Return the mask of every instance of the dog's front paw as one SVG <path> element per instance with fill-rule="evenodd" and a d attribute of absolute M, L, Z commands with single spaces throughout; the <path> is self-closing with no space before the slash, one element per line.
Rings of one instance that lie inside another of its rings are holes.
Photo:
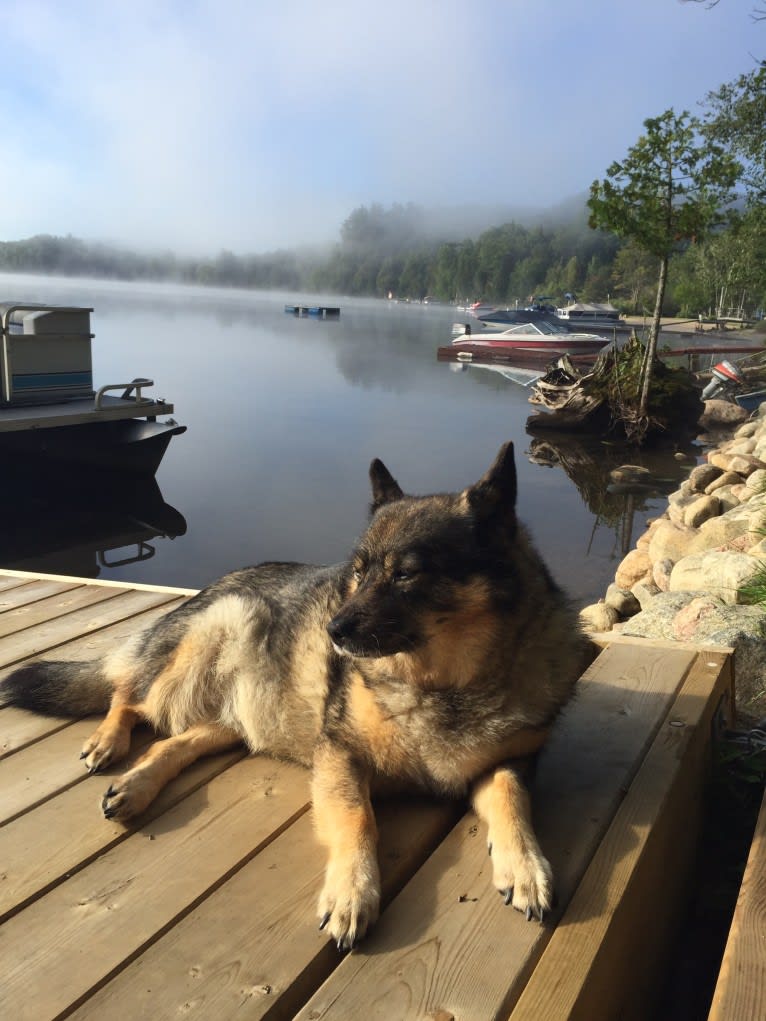
<path fill-rule="evenodd" d="M 525 914 L 527 919 L 538 918 L 542 923 L 546 913 L 552 908 L 554 900 L 553 872 L 549 863 L 539 850 L 528 848 L 522 851 L 499 847 L 495 843 L 491 848 L 493 864 L 493 883 L 504 898 L 505 902 Z"/>
<path fill-rule="evenodd" d="M 377 862 L 373 859 L 363 859 L 353 864 L 333 865 L 328 866 L 324 886 L 318 902 L 318 915 L 320 919 L 320 929 L 326 929 L 335 941 L 339 950 L 350 950 L 363 938 L 369 927 L 378 919 L 380 899 L 380 883 Z"/>
<path fill-rule="evenodd" d="M 146 809 L 158 792 L 156 785 L 150 779 L 146 772 L 138 768 L 129 771 L 113 781 L 105 793 L 101 801 L 101 808 L 106 819 L 115 819 L 123 822 L 138 815 Z"/>
<path fill-rule="evenodd" d="M 109 765 L 117 762 L 125 758 L 130 750 L 131 736 L 130 731 L 123 728 L 106 727 L 102 724 L 84 744 L 80 756 L 89 772 L 92 774 L 104 769 Z"/>

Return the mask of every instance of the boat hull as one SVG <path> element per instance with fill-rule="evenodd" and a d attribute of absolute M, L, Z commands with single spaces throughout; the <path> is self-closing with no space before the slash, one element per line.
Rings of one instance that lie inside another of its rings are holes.
<path fill-rule="evenodd" d="M 604 348 L 608 342 L 601 338 L 578 339 L 564 336 L 553 339 L 540 336 L 539 340 L 529 337 L 517 340 L 494 338 L 481 339 L 476 337 L 454 341 L 452 347 L 455 352 L 477 353 L 530 352 L 548 353 L 554 356 L 570 353 L 596 353 Z"/>
<path fill-rule="evenodd" d="M 172 437 L 186 431 L 186 427 L 172 421 L 166 422 L 127 419 L 48 428 L 23 430 L 0 433 L 0 455 L 21 460 L 28 465 L 33 460 L 81 471 L 90 470 L 107 471 L 125 475 L 151 477 L 156 473 Z"/>

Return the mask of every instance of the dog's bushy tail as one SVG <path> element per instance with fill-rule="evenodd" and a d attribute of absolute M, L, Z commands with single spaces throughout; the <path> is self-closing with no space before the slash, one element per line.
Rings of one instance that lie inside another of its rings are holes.
<path fill-rule="evenodd" d="M 106 712 L 109 706 L 112 689 L 104 674 L 101 661 L 56 661 L 36 660 L 16 669 L 0 682 L 0 706 L 15 706 L 50 715 L 77 716 Z"/>

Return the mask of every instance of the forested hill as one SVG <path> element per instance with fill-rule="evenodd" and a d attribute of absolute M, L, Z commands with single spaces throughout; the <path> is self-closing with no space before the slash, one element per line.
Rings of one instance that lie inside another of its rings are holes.
<path fill-rule="evenodd" d="M 413 205 L 359 207 L 341 224 L 339 242 L 325 248 L 242 255 L 224 251 L 210 258 L 181 257 L 170 252 L 143 253 L 102 243 L 88 242 L 76 238 L 39 235 L 23 240 L 0 242 L 0 270 L 127 280 L 152 280 L 263 289 L 277 289 L 420 300 L 426 296 L 457 303 L 479 299 L 504 304 L 524 303 L 532 294 L 546 294 L 559 302 L 565 293 L 576 293 L 581 300 L 612 301 L 627 311 L 641 311 L 651 304 L 657 270 L 652 258 L 610 234 L 588 228 L 585 199 L 559 209 L 503 222 L 495 226 L 481 226 L 482 210 L 431 213 Z M 716 268 L 697 245 L 678 253 L 673 262 L 666 310 L 694 315 L 717 300 Z M 756 305 L 766 297 L 766 279 L 749 285 Z"/>

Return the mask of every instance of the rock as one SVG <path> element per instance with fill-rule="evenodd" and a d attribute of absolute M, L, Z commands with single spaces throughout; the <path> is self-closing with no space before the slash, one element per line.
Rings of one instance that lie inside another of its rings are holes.
<path fill-rule="evenodd" d="M 700 428 L 708 429 L 723 425 L 731 425 L 744 422 L 749 418 L 749 413 L 737 405 L 727 401 L 715 400 L 704 401 L 704 411 L 698 421 Z"/>
<path fill-rule="evenodd" d="M 674 565 L 672 561 L 666 558 L 658 561 L 654 563 L 652 571 L 652 580 L 659 590 L 664 592 L 669 590 L 670 576 Z"/>
<path fill-rule="evenodd" d="M 740 437 L 738 430 L 737 439 L 728 448 L 727 452 L 733 454 L 751 454 L 754 450 L 756 445 L 756 441 L 754 437 Z"/>
<path fill-rule="evenodd" d="M 712 494 L 718 497 L 719 506 L 719 514 L 728 514 L 729 511 L 733 511 L 734 507 L 738 507 L 741 501 L 738 497 L 734 495 L 734 489 L 742 489 L 745 484 L 740 482 L 738 486 L 722 486 Z"/>
<path fill-rule="evenodd" d="M 701 621 L 712 614 L 723 604 L 721 600 L 714 597 L 706 595 L 694 598 L 674 616 L 671 627 L 674 639 L 681 641 L 693 641 Z"/>
<path fill-rule="evenodd" d="M 648 551 L 644 548 L 637 548 L 629 552 L 618 567 L 615 573 L 615 584 L 621 589 L 630 590 L 634 584 L 648 575 L 651 570 L 651 562 Z"/>
<path fill-rule="evenodd" d="M 718 597 L 725 602 L 731 604 L 741 603 L 745 601 L 740 591 L 743 585 L 750 580 L 758 568 L 758 563 L 753 557 L 746 553 L 710 550 L 703 553 L 692 554 L 675 563 L 670 578 L 669 592 L 687 591 L 707 593 Z"/>
<path fill-rule="evenodd" d="M 751 499 L 754 494 L 754 490 L 745 483 L 742 483 L 728 487 L 732 496 L 740 503 L 746 502 L 747 500 Z"/>
<path fill-rule="evenodd" d="M 707 487 L 723 474 L 723 470 L 712 464 L 702 464 L 695 467 L 690 473 L 688 481 L 693 490 L 700 493 L 709 491 Z"/>
<path fill-rule="evenodd" d="M 755 469 L 747 478 L 745 483 L 747 487 L 757 492 L 766 492 L 766 469 Z"/>
<path fill-rule="evenodd" d="M 687 508 L 699 498 L 699 494 L 692 490 L 689 486 L 688 482 L 684 482 L 680 489 L 668 495 L 668 506 L 667 511 L 669 519 L 677 524 L 683 524 L 685 520 L 685 513 Z"/>
<path fill-rule="evenodd" d="M 632 588 L 631 591 L 641 606 L 641 610 L 644 610 L 647 606 L 660 591 L 659 587 L 651 580 L 637 582 Z"/>
<path fill-rule="evenodd" d="M 700 553 L 726 544 L 749 532 L 749 518 L 742 516 L 734 516 L 730 513 L 710 519 L 702 524 L 698 533 L 689 545 L 688 553 Z"/>
<path fill-rule="evenodd" d="M 655 596 L 641 612 L 622 624 L 620 630 L 622 634 L 637 637 L 673 640 L 673 622 L 678 612 L 700 594 L 684 592 L 663 592 Z"/>
<path fill-rule="evenodd" d="M 749 476 L 754 471 L 760 469 L 766 469 L 766 463 L 759 458 L 752 455 L 740 454 L 733 454 L 730 458 L 728 470 L 735 471 L 745 477 Z"/>
<path fill-rule="evenodd" d="M 595 632 L 610 631 L 619 619 L 619 615 L 615 609 L 602 601 L 585 607 L 580 611 L 580 619 L 584 632 Z"/>
<path fill-rule="evenodd" d="M 753 535 L 753 537 L 756 541 L 749 547 L 748 551 L 750 555 L 756 558 L 760 561 L 766 562 L 766 537 L 759 539 L 757 534 Z"/>
<path fill-rule="evenodd" d="M 724 486 L 732 486 L 743 482 L 742 476 L 735 472 L 728 471 L 722 472 L 718 469 L 719 475 L 705 487 L 704 492 L 707 494 L 712 494 L 718 489 Z M 708 467 L 715 468 L 716 467 L 712 465 Z"/>
<path fill-rule="evenodd" d="M 651 479 L 651 474 L 648 469 L 638 465 L 626 464 L 614 469 L 610 471 L 609 476 L 612 482 L 624 484 L 635 484 L 646 485 L 650 483 Z"/>
<path fill-rule="evenodd" d="M 608 587 L 605 594 L 604 603 L 614 609 L 620 617 L 629 617 L 640 611 L 640 605 L 634 595 L 628 590 L 621 589 L 616 583 L 612 583 Z"/>
<path fill-rule="evenodd" d="M 737 428 L 735 436 L 739 438 L 755 437 L 760 428 L 759 424 L 755 421 L 750 420 Z"/>
<path fill-rule="evenodd" d="M 698 534 L 696 530 L 687 526 L 669 521 L 664 521 L 659 524 L 651 538 L 649 545 L 649 556 L 652 564 L 664 559 L 669 559 L 674 563 L 690 553 L 692 543 Z"/>
<path fill-rule="evenodd" d="M 685 509 L 683 523 L 692 528 L 697 528 L 705 521 L 711 518 L 719 515 L 721 507 L 718 498 L 713 495 L 704 495 L 698 497 L 690 504 Z"/>

